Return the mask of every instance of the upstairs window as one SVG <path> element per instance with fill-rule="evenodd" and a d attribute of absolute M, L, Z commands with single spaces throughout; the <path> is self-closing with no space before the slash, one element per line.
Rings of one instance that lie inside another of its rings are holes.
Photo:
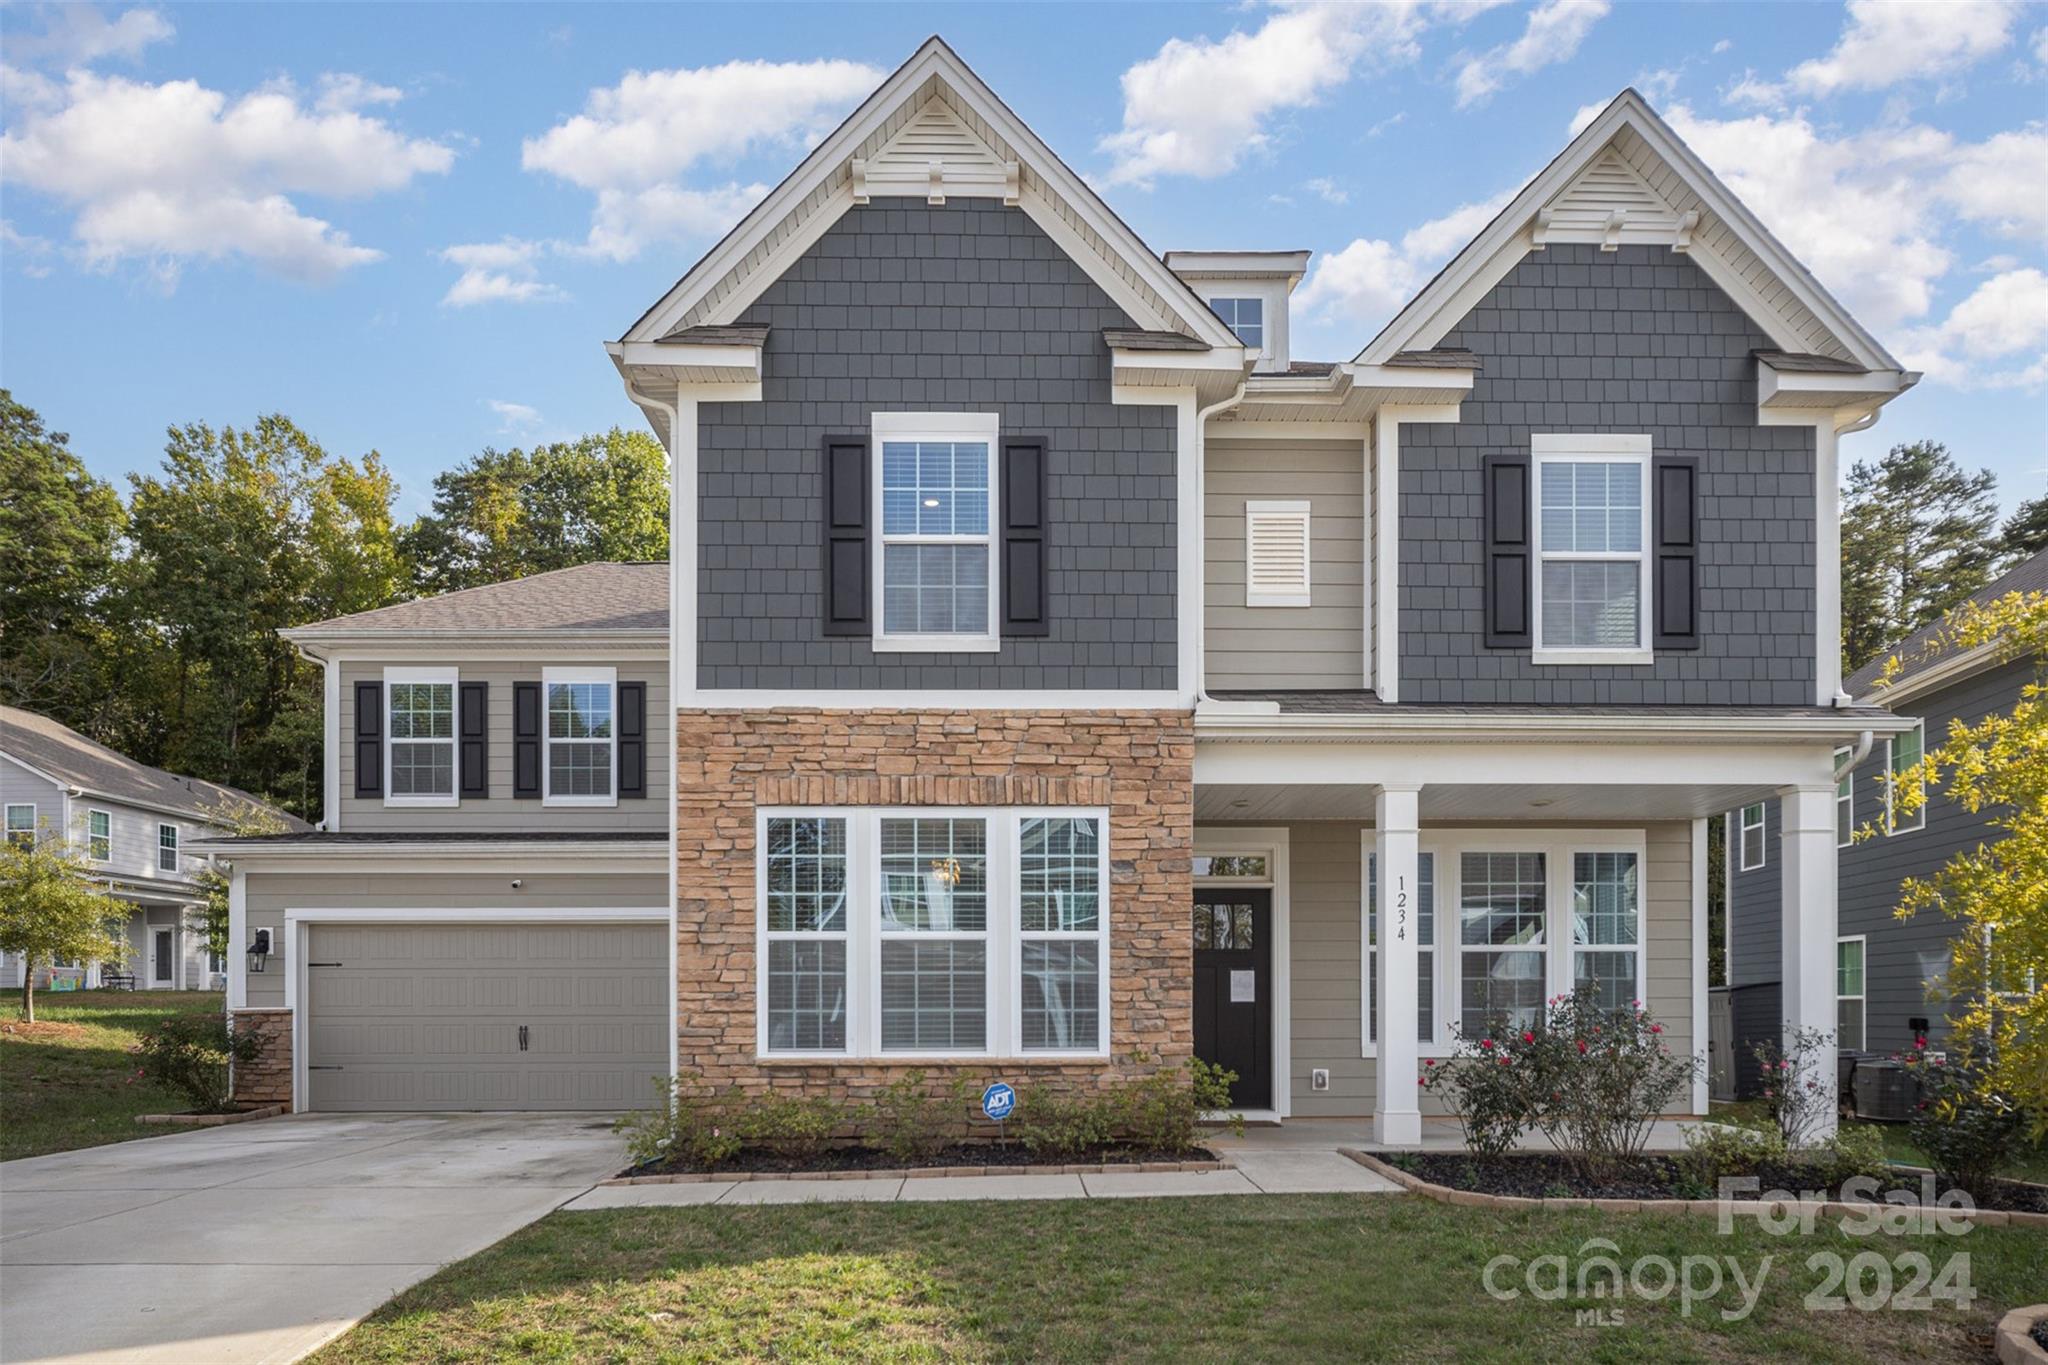
<path fill-rule="evenodd" d="M 1909 783 L 1924 796 L 1924 781 L 1920 768 L 1924 753 L 1924 720 L 1909 731 L 1887 739 L 1886 821 L 1888 833 L 1897 834 L 1924 829 L 1926 818 L 1926 804 L 1924 800 L 1909 813 L 1896 808 L 1895 797 Z"/>
<path fill-rule="evenodd" d="M 1210 307 L 1246 347 L 1262 350 L 1265 346 L 1264 337 L 1263 298 L 1258 297 L 1221 297 L 1210 300 Z"/>
<path fill-rule="evenodd" d="M 176 824 L 162 823 L 159 826 L 159 841 L 157 855 L 157 864 L 160 871 L 175 873 L 179 870 L 179 832 Z"/>
<path fill-rule="evenodd" d="M 1761 870 L 1766 865 L 1765 804 L 1760 802 L 1741 807 L 1739 814 L 1739 853 L 1741 871 Z"/>
<path fill-rule="evenodd" d="M 6 835 L 8 841 L 18 847 L 32 847 L 37 837 L 37 807 L 32 803 L 7 804 L 5 809 Z"/>
<path fill-rule="evenodd" d="M 1647 554 L 1649 500 L 1646 495 L 1649 438 L 1628 436 L 1539 436 L 1534 439 L 1537 494 L 1535 533 L 1539 572 L 1535 602 L 1535 663 L 1650 663 Z"/>
<path fill-rule="evenodd" d="M 457 802 L 455 716 L 456 672 L 451 669 L 388 669 L 385 675 L 388 728 L 386 802 L 395 805 L 453 805 Z"/>
<path fill-rule="evenodd" d="M 87 817 L 88 855 L 90 859 L 97 862 L 111 862 L 111 814 L 104 810 L 89 810 Z"/>
<path fill-rule="evenodd" d="M 873 418 L 880 476 L 876 483 L 881 620 L 873 646 L 878 650 L 911 651 L 996 650 L 999 646 L 994 548 L 997 418 L 992 414 L 882 414 Z"/>
<path fill-rule="evenodd" d="M 546 710 L 543 803 L 554 805 L 611 805 L 615 803 L 616 724 L 615 719 L 616 677 L 613 669 L 544 669 L 543 674 Z"/>

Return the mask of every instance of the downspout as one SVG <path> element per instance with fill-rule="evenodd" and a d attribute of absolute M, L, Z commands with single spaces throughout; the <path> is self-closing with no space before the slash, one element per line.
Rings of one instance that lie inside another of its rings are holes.
<path fill-rule="evenodd" d="M 1874 730 L 1864 729 L 1860 733 L 1856 744 L 1850 754 L 1834 769 L 1834 781 L 1838 790 L 1843 777 L 1860 765 L 1869 755 L 1874 745 Z"/>
<path fill-rule="evenodd" d="M 1196 524 L 1192 532 L 1195 538 L 1196 581 L 1193 587 L 1198 599 L 1198 608 L 1195 619 L 1196 673 L 1194 692 L 1197 707 L 1210 700 L 1206 686 L 1206 424 L 1212 416 L 1238 406 L 1244 398 L 1249 379 L 1248 375 L 1238 383 L 1232 394 L 1206 408 L 1198 409 L 1195 417 L 1196 437 L 1195 463 Z"/>

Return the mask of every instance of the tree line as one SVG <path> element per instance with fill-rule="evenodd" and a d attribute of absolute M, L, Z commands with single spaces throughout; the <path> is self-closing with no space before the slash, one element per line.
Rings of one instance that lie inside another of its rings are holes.
<path fill-rule="evenodd" d="M 666 456 L 651 435 L 623 430 L 512 450 L 484 449 L 434 477 L 431 510 L 406 523 L 393 510 L 399 487 L 378 451 L 338 457 L 284 416 L 271 413 L 240 429 L 195 423 L 169 428 L 158 469 L 129 475 L 125 491 L 91 474 L 62 432 L 0 388 L 0 699 L 45 714 L 141 762 L 245 789 L 307 818 L 318 817 L 323 724 L 320 673 L 279 637 L 278 630 L 437 593 L 598 560 L 663 560 L 668 549 Z"/>

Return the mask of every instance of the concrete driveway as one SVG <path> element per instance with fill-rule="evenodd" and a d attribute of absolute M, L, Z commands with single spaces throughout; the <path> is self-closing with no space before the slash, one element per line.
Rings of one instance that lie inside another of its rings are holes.
<path fill-rule="evenodd" d="M 207 1362 L 211 1365 L 292 1361 L 340 1333 L 400 1290 L 510 1234 L 580 1194 L 623 1165 L 623 1148 L 603 1115 L 296 1116 L 0 1163 L 0 1361 Z"/>

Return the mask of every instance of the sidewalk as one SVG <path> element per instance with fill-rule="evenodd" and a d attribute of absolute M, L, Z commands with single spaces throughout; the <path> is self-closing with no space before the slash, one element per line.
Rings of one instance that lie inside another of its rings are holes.
<path fill-rule="evenodd" d="M 1037 1174 L 837 1180 L 795 1179 L 600 1186 L 564 1206 L 569 1212 L 628 1207 L 777 1204 L 807 1202 L 902 1202 L 944 1200 L 1043 1200 L 1319 1193 L 1399 1194 L 1401 1188 L 1327 1147 L 1292 1149 L 1250 1149 L 1218 1141 L 1211 1144 L 1237 1164 L 1234 1170 L 1179 1173 Z"/>

